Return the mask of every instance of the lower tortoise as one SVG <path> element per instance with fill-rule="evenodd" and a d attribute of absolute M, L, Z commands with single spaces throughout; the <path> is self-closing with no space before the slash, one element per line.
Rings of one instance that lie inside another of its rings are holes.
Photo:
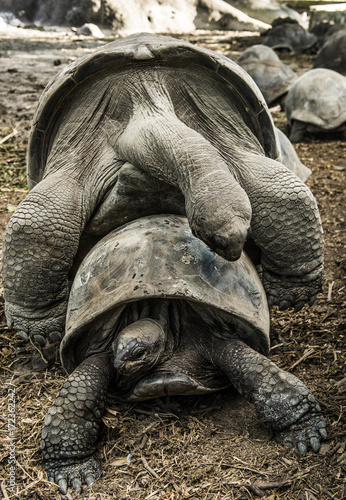
<path fill-rule="evenodd" d="M 271 425 L 278 441 L 296 447 L 303 454 L 310 448 L 318 452 L 322 438 L 326 437 L 325 422 L 317 402 L 306 386 L 295 376 L 280 369 L 266 357 L 270 347 L 269 314 L 265 292 L 254 266 L 244 252 L 236 262 L 230 262 L 214 253 L 199 239 L 194 236 L 185 217 L 171 215 L 160 215 L 141 218 L 113 231 L 96 245 L 86 257 L 78 270 L 72 286 L 67 314 L 66 331 L 60 350 L 62 364 L 69 375 L 45 418 L 42 433 L 43 462 L 49 479 L 56 482 L 62 494 L 70 487 L 80 491 L 83 484 L 90 484 L 101 474 L 101 465 L 95 454 L 106 399 L 109 394 L 131 401 L 139 401 L 162 396 L 203 394 L 232 387 L 245 397 Z"/>

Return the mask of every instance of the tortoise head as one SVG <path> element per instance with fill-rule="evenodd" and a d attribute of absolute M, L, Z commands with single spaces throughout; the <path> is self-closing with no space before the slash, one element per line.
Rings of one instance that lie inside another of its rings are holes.
<path fill-rule="evenodd" d="M 162 325 L 158 322 L 149 318 L 145 318 L 137 321 L 129 325 L 122 330 L 114 341 L 112 345 L 114 356 L 114 366 L 119 373 L 126 375 L 147 371 L 161 361 L 165 350 L 166 340 L 166 333 Z"/>

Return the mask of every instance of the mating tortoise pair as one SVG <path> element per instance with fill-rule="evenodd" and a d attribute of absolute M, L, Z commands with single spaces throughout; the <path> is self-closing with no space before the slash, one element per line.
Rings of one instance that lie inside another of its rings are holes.
<path fill-rule="evenodd" d="M 326 437 L 325 423 L 319 407 L 309 390 L 295 377 L 281 370 L 265 357 L 269 349 L 269 316 L 267 301 L 283 309 L 292 306 L 298 311 L 306 302 L 312 304 L 321 288 L 323 269 L 323 235 L 317 205 L 307 186 L 278 160 L 277 138 L 270 115 L 258 88 L 240 67 L 223 56 L 171 38 L 141 33 L 109 44 L 64 69 L 47 87 L 38 106 L 29 144 L 28 178 L 31 191 L 10 220 L 4 239 L 3 275 L 7 318 L 23 338 L 32 337 L 37 343 L 59 339 L 67 328 L 61 346 L 61 360 L 69 376 L 45 419 L 42 434 L 43 458 L 48 475 L 64 493 L 69 485 L 78 490 L 84 482 L 89 484 L 100 474 L 100 466 L 94 455 L 107 393 L 113 392 L 133 401 L 168 394 L 198 394 L 234 385 L 272 425 L 279 440 L 298 447 L 301 452 L 320 449 L 320 439 Z"/>

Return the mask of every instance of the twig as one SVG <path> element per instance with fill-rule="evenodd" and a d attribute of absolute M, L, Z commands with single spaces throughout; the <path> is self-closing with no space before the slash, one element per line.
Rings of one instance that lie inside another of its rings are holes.
<path fill-rule="evenodd" d="M 255 484 L 246 484 L 245 487 L 257 496 L 261 497 L 265 496 L 265 493 L 258 488 Z"/>
<path fill-rule="evenodd" d="M 288 479 L 288 480 L 277 481 L 273 482 L 261 483 L 255 483 L 256 487 L 260 489 L 260 490 L 271 489 L 277 489 L 285 486 L 290 486 L 292 483 L 292 481 Z"/>
<path fill-rule="evenodd" d="M 303 361 L 309 356 L 315 352 L 315 350 L 311 348 L 311 349 L 306 350 L 306 351 L 301 358 L 294 363 L 288 370 L 289 371 L 293 370 L 295 367 Z"/>
<path fill-rule="evenodd" d="M 17 128 L 14 128 L 12 132 L 0 140 L 0 145 L 4 144 L 6 141 L 17 135 L 18 131 Z"/>
<path fill-rule="evenodd" d="M 2 481 L 0 485 L 1 491 L 5 499 L 5 500 L 9 500 L 9 499 L 6 489 L 5 485 L 5 481 Z"/>
<path fill-rule="evenodd" d="M 261 497 L 265 496 L 265 493 L 261 490 L 272 489 L 278 489 L 285 486 L 289 486 L 293 483 L 292 482 L 291 480 L 282 480 L 284 481 L 280 481 L 261 483 L 253 483 L 244 485 L 246 489 L 247 489 L 257 496 Z"/>
<path fill-rule="evenodd" d="M 146 496 L 144 500 L 148 500 L 158 493 L 160 490 L 157 490 L 153 492 L 147 496 Z"/>
<path fill-rule="evenodd" d="M 328 292 L 327 301 L 331 301 L 332 291 L 333 287 L 335 283 L 334 281 L 333 281 L 328 284 Z"/>
<path fill-rule="evenodd" d="M 144 467 L 151 475 L 157 479 L 161 479 L 160 478 L 156 472 L 151 468 L 145 458 L 145 457 L 142 456 L 141 459 L 142 462 Z"/>

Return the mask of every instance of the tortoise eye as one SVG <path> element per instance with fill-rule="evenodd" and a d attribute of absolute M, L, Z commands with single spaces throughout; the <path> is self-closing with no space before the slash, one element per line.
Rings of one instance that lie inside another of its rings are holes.
<path fill-rule="evenodd" d="M 134 349 L 133 350 L 131 353 L 131 359 L 135 361 L 135 360 L 139 360 L 139 359 L 143 358 L 146 353 L 146 349 L 143 347 L 138 347 Z"/>

